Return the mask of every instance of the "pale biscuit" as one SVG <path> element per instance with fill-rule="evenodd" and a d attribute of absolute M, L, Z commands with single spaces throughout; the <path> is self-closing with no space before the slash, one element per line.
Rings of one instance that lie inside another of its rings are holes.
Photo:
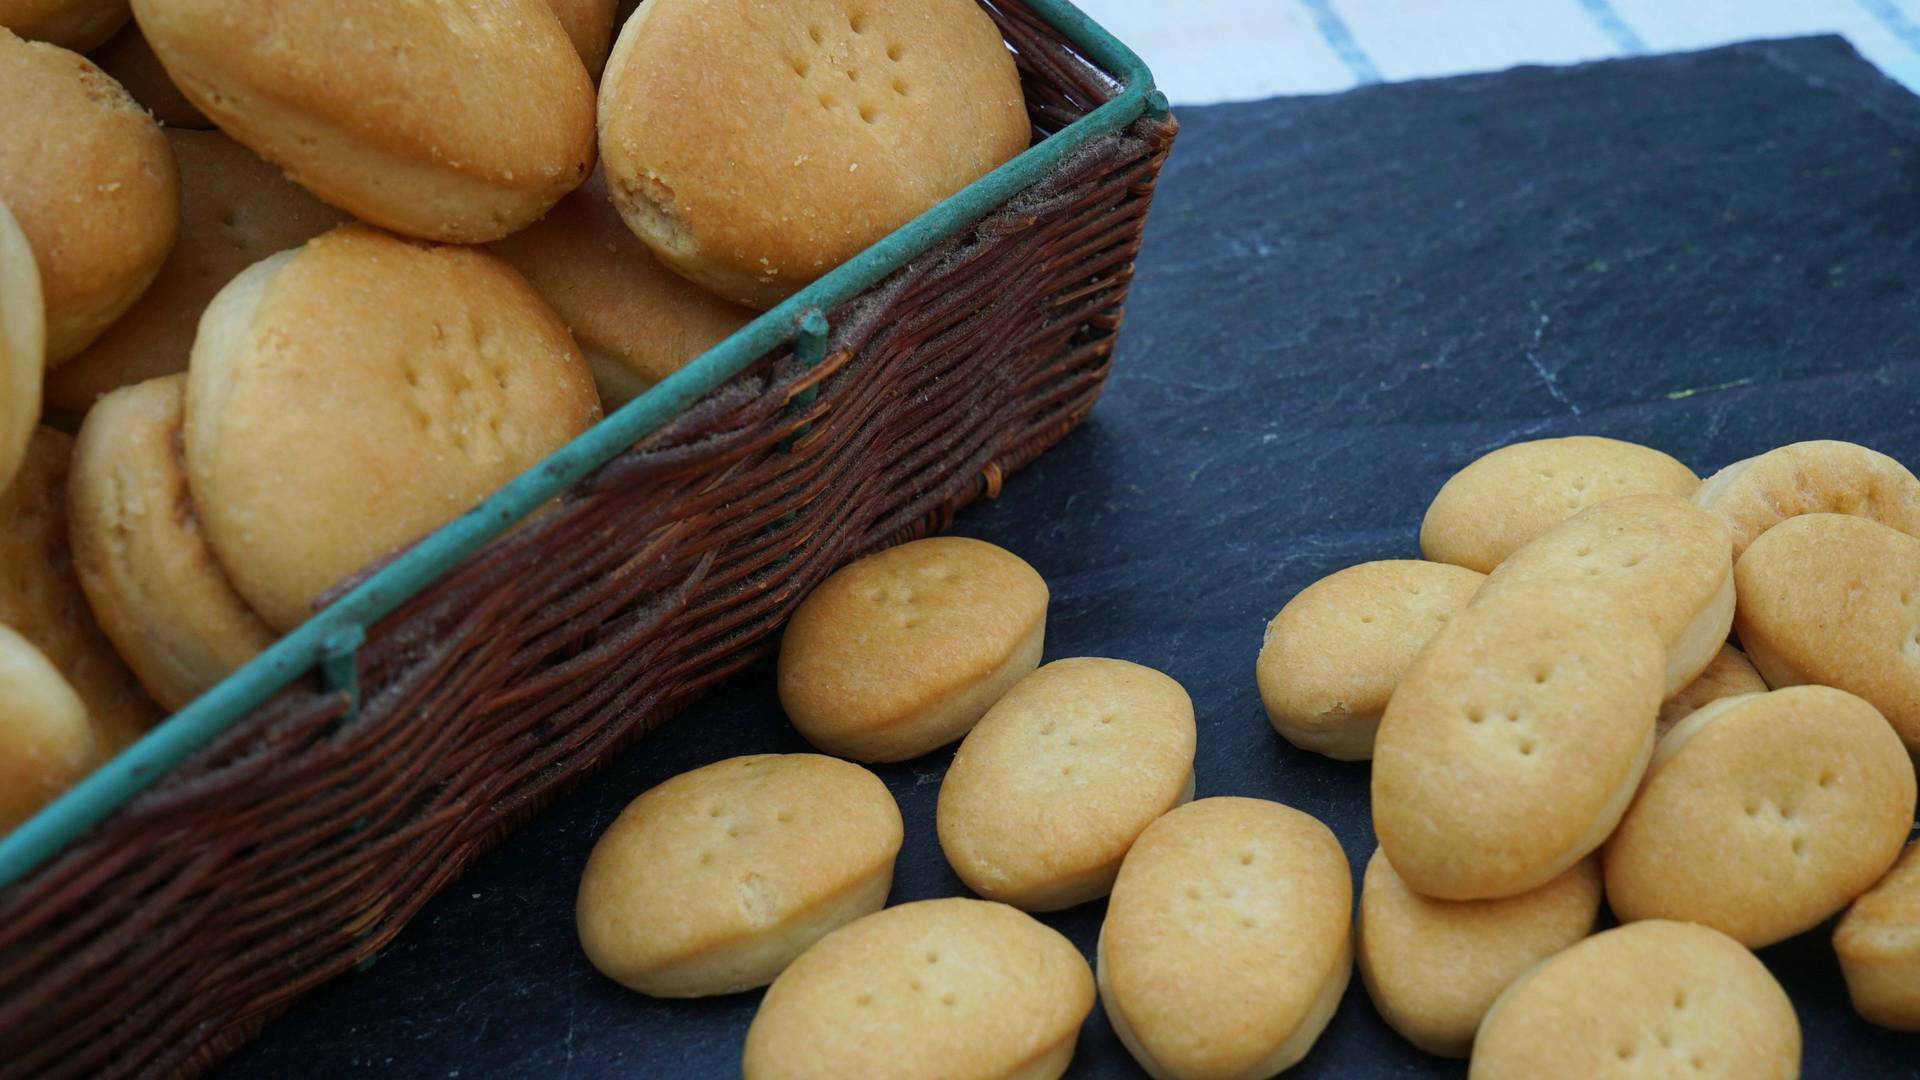
<path fill-rule="evenodd" d="M 633 989 L 658 997 L 689 997 L 729 993 L 765 985 L 822 936 L 884 906 L 904 832 L 899 810 L 883 782 L 863 767 L 814 754 L 768 754 L 733 758 L 676 776 L 634 799 L 598 840 L 581 879 L 576 908 L 578 933 L 588 958 L 602 973 Z"/>
<path fill-rule="evenodd" d="M 742 1064 L 745 1080 L 775 1080 L 834 1077 L 885 1077 L 901 1080 L 965 1077 L 980 1080 L 1052 1080 L 1065 1072 L 1094 999 L 1093 980 L 1085 960 L 1064 936 L 1010 906 L 972 899 L 948 898 L 908 903 L 867 916 L 827 936 L 786 969 L 767 992 L 748 1030 Z"/>
<path fill-rule="evenodd" d="M 1387 1023 L 1421 1050 L 1445 1057 L 1467 1057 L 1484 1014 L 1508 984 L 1535 964 L 1584 939 L 1592 931 L 1603 892 L 1598 859 L 1588 858 L 1534 891 L 1499 900 L 1458 902 L 1428 899 L 1408 888 L 1378 849 L 1366 867 L 1356 929 L 1358 966 L 1371 1000 Z"/>
<path fill-rule="evenodd" d="M 13 627 L 53 663 L 84 702 L 99 760 L 111 757 L 145 733 L 160 714 L 97 625 L 76 574 L 68 541 L 68 480 L 73 439 L 44 425 L 36 431 L 20 469 L 0 497 L 0 566 L 9 570 L 0 576 L 0 622 Z"/>
<path fill-rule="evenodd" d="M 69 523 L 75 568 L 99 624 L 148 692 L 167 709 L 178 710 L 271 644 L 275 636 L 234 591 L 201 532 L 182 461 L 183 373 L 116 390 L 102 399 L 88 415 L 75 444 L 69 490 Z"/>
<path fill-rule="evenodd" d="M 1116 659 L 1074 658 L 1050 662 L 1018 682 L 985 714 L 960 745 L 942 783 L 937 804 L 938 842 L 956 873 L 976 894 L 1031 911 L 1060 910 L 1107 894 L 1130 845 L 1153 820 L 1192 797 L 1196 733 L 1192 701 L 1177 681 L 1152 669 Z"/>
<path fill-rule="evenodd" d="M 1857 899 L 1836 927 L 1833 942 L 1854 1008 L 1863 1018 L 1883 1027 L 1907 1031 L 1920 1031 L 1920 841 L 1909 845 L 1892 870 L 1874 887 Z"/>
<path fill-rule="evenodd" d="M 90 56 L 93 61 L 166 128 L 212 129 L 215 125 L 192 104 L 173 82 L 136 23 L 130 22 Z M 192 186 L 189 182 L 184 188 L 184 193 L 190 194 Z"/>
<path fill-rule="evenodd" d="M 271 628 L 284 632 L 305 620 L 316 597 L 351 573 L 450 521 L 589 427 L 601 414 L 588 368 L 557 316 L 506 263 L 480 249 L 415 243 L 351 224 L 257 264 L 231 281 L 206 309 L 190 360 L 184 431 L 189 483 L 203 530 L 238 592 Z"/>
<path fill-rule="evenodd" d="M 83 57 L 54 46 L 26 41 L 0 28 L 0 101 L 6 102 L 6 121 L 0 124 L 0 193 L 36 255 L 45 307 L 47 362 L 52 367 L 80 351 L 135 302 L 159 269 L 174 242 L 179 219 L 179 178 L 173 155 L 157 124 L 110 78 Z"/>
<path fill-rule="evenodd" d="M 279 170 L 219 132 L 172 130 L 165 133 L 179 165 L 182 184 L 179 239 L 149 288 L 133 306 L 87 348 L 46 377 L 47 407 L 77 419 L 98 397 L 114 389 L 185 370 L 202 313 L 219 290 L 244 269 L 277 252 L 297 246 L 346 220 L 344 215 L 286 179 Z"/>
<path fill-rule="evenodd" d="M 591 366 L 605 409 L 617 409 L 745 325 L 757 313 L 715 296 L 665 267 L 625 226 L 609 198 L 602 173 L 596 170 L 586 183 L 560 201 L 541 221 L 492 245 L 493 250 L 513 264 L 566 321 Z"/>
<path fill-rule="evenodd" d="M 1788 1080 L 1798 1075 L 1801 1053 L 1800 1028 L 1790 1000 L 1763 964 L 1737 942 L 1707 927 L 1655 919 L 1599 933 L 1545 961 L 1515 981 L 1493 1005 L 1477 1034 L 1469 1076 L 1476 1080 L 1596 1076 L 1697 1077 L 1701 1080 Z"/>
<path fill-rule="evenodd" d="M 1736 560 L 1761 535 L 1783 520 L 1803 514 L 1834 513 L 1871 519 L 1913 536 L 1920 537 L 1920 480 L 1896 460 L 1865 447 L 1841 441 L 1819 440 L 1792 444 L 1726 466 L 1705 480 L 1694 495 L 1695 501 L 1726 521 L 1733 535 Z"/>
<path fill-rule="evenodd" d="M 1218 797 L 1199 800 L 1169 812 L 1146 829 L 1130 851 L 1113 888 L 1097 949 L 1097 978 L 1106 1015 L 1135 1060 L 1156 1080 L 1214 1077 L 1268 1078 L 1304 1058 L 1328 1022 L 1349 980 L 1352 966 L 1350 869 L 1339 843 L 1321 822 L 1292 808 L 1260 799 Z"/>
<path fill-rule="evenodd" d="M 1730 645 L 1722 645 L 1715 657 L 1695 679 L 1663 701 L 1656 725 L 1656 738 L 1662 737 L 1688 715 L 1714 701 L 1725 698 L 1766 691 L 1768 687 L 1758 671 L 1744 653 Z"/>
<path fill-rule="evenodd" d="M 1662 695 L 1666 659 L 1657 635 L 1592 587 L 1552 582 L 1514 583 L 1492 596 L 1486 591 L 1445 626 L 1411 667 L 1383 715 L 1372 763 L 1372 815 L 1378 841 L 1398 873 L 1414 890 L 1437 899 L 1472 900 L 1514 896 L 1542 886 L 1599 846 L 1622 816 L 1652 752 L 1654 721 Z"/>
<path fill-rule="evenodd" d="M 1323 578 L 1295 595 L 1268 624 L 1256 666 L 1258 689 L 1271 725 L 1293 745 L 1340 760 L 1365 760 L 1371 757 L 1375 732 L 1390 696 L 1416 655 L 1442 624 L 1470 600 L 1486 578 L 1481 573 L 1449 564 L 1409 560 L 1391 560 L 1359 564 Z"/>
<path fill-rule="evenodd" d="M 608 62 L 599 93 L 600 148 L 615 202 L 631 228 L 674 269 L 731 300 L 769 308 L 1027 147 L 1032 132 L 1015 64 L 994 22 L 971 0 L 894 0 L 888 4 L 850 5 L 843 0 L 794 0 L 772 5 L 738 0 L 649 0 L 625 23 Z M 714 86 L 728 87 L 727 109 L 688 109 L 684 103 L 710 100 Z"/>
<path fill-rule="evenodd" d="M 1713 516 L 1678 495 L 1627 496 L 1593 505 L 1516 549 L 1489 577 L 1484 591 L 1490 595 L 1521 582 L 1561 581 L 1588 584 L 1609 594 L 1623 611 L 1647 619 L 1666 646 L 1667 658 L 1663 697 L 1680 691 L 1706 668 L 1726 640 L 1734 619 L 1735 589 L 1730 539 L 1725 527 Z"/>
<path fill-rule="evenodd" d="M 86 774 L 94 762 L 95 750 L 84 704 L 64 677 L 43 654 L 12 628 L 0 623 L 0 836 L 17 826 Z"/>
<path fill-rule="evenodd" d="M 1489 573 L 1525 542 L 1586 508 L 1611 499 L 1638 494 L 1691 495 L 1700 483 L 1692 471 L 1669 455 L 1645 446 L 1596 436 L 1572 436 L 1515 443 L 1483 455 L 1450 478 L 1437 493 L 1422 522 L 1419 545 L 1426 558 Z"/>
<path fill-rule="evenodd" d="M 0 0 L 0 26 L 28 39 L 45 42 L 78 52 L 88 52 L 105 41 L 129 20 L 128 0 Z"/>
<path fill-rule="evenodd" d="M 226 133 L 280 167 L 298 184 L 369 223 L 427 239 L 475 244 L 496 239 L 530 223 L 585 178 L 593 161 L 593 86 L 579 57 L 545 0 L 490 0 L 485 5 L 439 0 L 406 3 L 372 0 L 286 5 L 243 0 L 135 0 L 134 15 L 177 86 Z"/>
<path fill-rule="evenodd" d="M 22 462 L 40 416 L 45 365 L 45 319 L 38 272 L 30 245 L 4 202 L 0 200 L 0 490 L 4 489 Z"/>
<path fill-rule="evenodd" d="M 597 81 L 605 65 L 611 46 L 618 0 L 547 0 L 550 6 L 580 58 L 590 78 Z"/>
<path fill-rule="evenodd" d="M 995 545 L 968 538 L 936 537 L 894 547 L 848 564 L 819 585 L 798 607 L 783 633 L 776 681 L 781 702 L 799 733 L 823 751 L 863 761 L 895 761 L 915 757 L 960 738 L 1017 682 L 1037 667 L 1044 643 L 1048 591 L 1045 582 L 1023 559 Z"/>
<path fill-rule="evenodd" d="M 1660 742 L 1639 794 L 1605 848 L 1606 890 L 1612 910 L 1624 921 L 1653 918 L 1678 919 L 1710 926 L 1755 949 L 1818 925 L 1872 885 L 1897 858 L 1913 820 L 1916 796 L 1915 768 L 1890 728 L 1871 705 L 1838 689 L 1806 686 L 1717 701 L 1684 720 Z"/>

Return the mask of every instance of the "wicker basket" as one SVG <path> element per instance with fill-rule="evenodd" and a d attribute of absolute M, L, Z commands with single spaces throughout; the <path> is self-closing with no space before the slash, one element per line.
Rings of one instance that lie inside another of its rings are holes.
<path fill-rule="evenodd" d="M 761 656 L 795 603 L 832 570 L 864 553 L 932 531 L 1076 426 L 1101 391 L 1155 178 L 1176 130 L 1138 61 L 1059 0 L 994 0 L 986 6 L 1019 56 L 1037 147 L 761 319 L 467 516 L 361 580 L 269 653 L 179 715 L 0 845 L 0 1030 L 0 1076 L 195 1073 L 219 1059 L 305 991 L 369 958 L 482 851 L 566 787 L 710 686 Z M 546 511 L 488 541 L 538 505 Z"/>

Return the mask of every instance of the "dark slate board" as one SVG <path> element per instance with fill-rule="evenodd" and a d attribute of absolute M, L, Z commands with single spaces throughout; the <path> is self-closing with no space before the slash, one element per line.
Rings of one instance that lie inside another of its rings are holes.
<path fill-rule="evenodd" d="M 1366 768 L 1293 751 L 1266 726 L 1251 676 L 1264 621 L 1310 580 L 1357 561 L 1412 555 L 1422 509 L 1445 477 L 1485 450 L 1523 437 L 1595 432 L 1662 446 L 1702 471 L 1798 438 L 1848 437 L 1920 464 L 1920 104 L 1830 37 L 1181 111 L 1184 127 L 1150 226 L 1114 382 L 1086 427 L 959 524 L 1030 559 L 1054 589 L 1047 656 L 1118 655 L 1168 671 L 1192 692 L 1201 724 L 1197 793 L 1265 795 L 1318 815 L 1338 832 L 1357 875 L 1372 849 Z M 706 699 L 515 835 L 427 908 L 373 968 L 313 993 L 224 1067 L 228 1076 L 329 1077 L 356 1071 L 413 1076 L 724 1076 L 732 1073 L 758 994 L 684 1003 L 650 1002 L 594 974 L 577 948 L 571 911 L 578 875 L 596 835 L 631 797 L 676 772 L 740 753 L 805 749 L 781 716 L 765 666 Z M 1762 954 L 1790 991 L 1804 1027 L 1808 1076 L 1920 1077 L 1920 1038 L 1872 1029 L 1850 1013 L 1824 927 Z M 1379 1022 L 1357 980 L 1299 1076 L 1461 1075 L 1461 1067 L 1416 1053 Z M 901 803 L 907 831 L 894 901 L 961 893 L 935 842 L 932 812 L 947 753 L 880 770 Z M 1083 1034 L 1073 1076 L 1132 1075 L 1129 1061 L 1097 1008 Z M 1047 919 L 1091 954 L 1103 906 L 1097 902 Z"/>

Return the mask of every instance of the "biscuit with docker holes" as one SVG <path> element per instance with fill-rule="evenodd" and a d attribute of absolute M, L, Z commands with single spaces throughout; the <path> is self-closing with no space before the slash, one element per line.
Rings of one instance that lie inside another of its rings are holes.
<path fill-rule="evenodd" d="M 1489 573 L 1524 543 L 1584 509 L 1610 499 L 1639 494 L 1690 496 L 1699 485 L 1697 475 L 1666 453 L 1637 444 L 1593 436 L 1572 436 L 1514 443 L 1481 456 L 1450 478 L 1433 498 L 1419 530 L 1421 551 L 1426 558 Z"/>
<path fill-rule="evenodd" d="M 89 57 L 104 71 L 117 82 L 166 129 L 211 130 L 215 125 L 191 103 L 173 82 L 136 23 L 130 21 Z"/>
<path fill-rule="evenodd" d="M 128 0 L 0 0 L 0 25 L 27 39 L 46 42 L 78 52 L 88 52 L 105 41 L 129 20 Z"/>
<path fill-rule="evenodd" d="M 1064 936 L 1011 906 L 973 899 L 945 898 L 904 904 L 864 917 L 827 936 L 788 967 L 766 992 L 747 1032 L 742 1064 L 745 1080 L 798 1080 L 817 1077 L 887 1077 L 902 1080 L 966 1077 L 981 1080 L 1053 1080 L 1065 1072 L 1094 999 L 1093 978 L 1083 957 Z"/>
<path fill-rule="evenodd" d="M 0 202 L 0 491 L 4 489 L 22 462 L 40 417 L 45 363 L 45 324 L 39 277 L 32 250 L 4 202 Z"/>
<path fill-rule="evenodd" d="M 1270 724 L 1293 745 L 1340 760 L 1365 760 L 1371 757 L 1374 736 L 1387 701 L 1417 654 L 1442 624 L 1470 600 L 1486 578 L 1480 573 L 1450 564 L 1410 560 L 1388 560 L 1355 565 L 1315 582 L 1292 598 L 1268 624 L 1256 666 L 1257 684 Z"/>
<path fill-rule="evenodd" d="M 549 4 L 591 78 L 597 82 L 603 70 L 611 47 L 618 0 L 549 0 Z"/>
<path fill-rule="evenodd" d="M 801 735 L 823 751 L 862 761 L 897 761 L 915 757 L 959 739 L 1016 683 L 1037 667 L 1044 643 L 1048 588 L 1037 572 L 1020 557 L 985 541 L 956 537 L 935 537 L 894 547 L 852 562 L 826 579 L 797 607 L 784 633 L 778 658 L 777 687 L 783 707 Z"/>
<path fill-rule="evenodd" d="M 67 680 L 39 650 L 12 628 L 0 623 L 0 836 L 17 826 L 85 775 L 95 761 L 95 749 L 85 707 Z"/>
<path fill-rule="evenodd" d="M 1517 977 L 1537 963 L 1584 939 L 1592 931 L 1603 892 L 1597 858 L 1586 858 L 1546 884 L 1530 892 L 1498 900 L 1456 902 L 1429 899 L 1408 888 L 1377 848 L 1366 868 L 1356 929 L 1358 966 L 1371 1001 L 1389 1025 L 1423 1051 L 1446 1057 L 1467 1058 L 1481 1021 L 1495 999 Z"/>
<path fill-rule="evenodd" d="M 265 4 L 250 0 L 135 0 L 133 7 L 141 28 L 178 88 L 226 133 L 276 165 L 312 193 L 374 225 L 430 240 L 476 243 L 497 239 L 533 221 L 587 176 L 594 155 L 593 85 L 572 43 L 546 0 L 493 0 L 479 5 L 445 0 L 339 0 L 309 4 Z"/>
<path fill-rule="evenodd" d="M 0 497 L 0 565 L 10 571 L 0 575 L 0 622 L 14 628 L 52 662 L 82 699 L 94 734 L 93 745 L 99 760 L 110 758 L 143 734 L 160 714 L 99 628 L 79 582 L 68 542 L 68 483 L 73 439 L 44 425 L 35 432 L 21 467 Z"/>
<path fill-rule="evenodd" d="M 1685 920 L 1713 927 L 1752 948 L 1764 947 L 1816 926 L 1871 886 L 1898 857 L 1912 823 L 1916 797 L 1915 767 L 1882 716 L 1864 700 L 1829 687 L 1803 686 L 1718 701 L 1688 717 L 1660 742 L 1639 793 L 1605 848 L 1606 889 L 1611 908 L 1623 921 L 1653 918 Z"/>
<path fill-rule="evenodd" d="M 767 309 L 1026 148 L 1032 131 L 1013 58 L 993 20 L 971 0 L 907 0 L 849 5 L 842 0 L 793 0 L 773 5 L 734 0 L 649 0 L 624 24 L 608 62 L 599 95 L 600 148 L 614 200 L 631 228 L 671 267 L 730 300 Z M 726 109 L 686 109 L 682 103 L 709 100 L 716 85 L 729 88 Z"/>
<path fill-rule="evenodd" d="M 460 515 L 592 425 L 601 415 L 589 370 L 558 317 L 508 264 L 478 248 L 410 242 L 362 225 L 348 225 L 256 264 L 222 288 L 203 316 L 190 361 L 184 425 L 188 479 L 203 531 L 239 595 L 275 630 L 286 632 L 307 618 L 315 598 L 350 574 Z"/>
<path fill-rule="evenodd" d="M 951 867 L 975 894 L 1031 911 L 1057 911 L 1107 894 L 1126 852 L 1143 829 L 1168 810 L 1192 798 L 1196 733 L 1192 700 L 1176 681 L 1153 669 L 1111 658 L 1070 658 L 1044 665 L 1014 685 L 982 718 L 961 743 L 942 781 L 937 804 L 937 837 Z"/>
<path fill-rule="evenodd" d="M 237 274 L 265 257 L 299 245 L 346 220 L 344 215 L 286 179 L 279 170 L 217 131 L 169 130 L 166 135 L 178 162 L 183 184 L 179 239 L 144 295 L 92 344 L 46 377 L 48 409 L 80 418 L 99 396 L 118 388 L 186 370 L 200 316 L 215 295 Z"/>
<path fill-rule="evenodd" d="M 1379 843 L 1399 875 L 1416 891 L 1436 899 L 1471 900 L 1514 896 L 1544 885 L 1601 845 L 1624 813 L 1652 753 L 1654 722 L 1662 696 L 1666 658 L 1659 639 L 1642 619 L 1628 617 L 1605 593 L 1588 586 L 1551 582 L 1514 582 L 1494 595 L 1485 590 L 1442 629 L 1411 666 L 1385 711 L 1374 748 L 1371 815 Z"/>
<path fill-rule="evenodd" d="M 1856 444 L 1830 439 L 1791 444 L 1726 466 L 1702 482 L 1693 500 L 1723 519 L 1733 534 L 1736 560 L 1761 535 L 1784 520 L 1803 514 L 1834 513 L 1871 519 L 1912 536 L 1920 537 L 1920 481 L 1902 464 L 1888 456 Z"/>
<path fill-rule="evenodd" d="M 275 636 L 235 592 L 201 532 L 182 461 L 181 432 L 185 375 L 176 374 L 113 391 L 91 410 L 76 440 L 69 486 L 69 524 L 75 568 L 102 629 L 154 699 L 172 711 L 182 707 L 271 644 Z"/>
<path fill-rule="evenodd" d="M 1798 1076 L 1802 1039 L 1791 1001 L 1769 971 L 1751 952 L 1715 929 L 1685 923 L 1653 920 L 1606 930 L 1546 960 L 1515 980 L 1489 1010 L 1475 1041 L 1469 1075 L 1474 1080 L 1615 1075 L 1699 1077 L 1703 1080 L 1786 1080 Z"/>
<path fill-rule="evenodd" d="M 1124 862 L 1113 889 L 1097 946 L 1097 981 L 1108 1020 L 1133 1057 L 1156 1080 L 1214 1077 L 1268 1078 L 1305 1057 L 1330 1019 L 1349 981 L 1352 967 L 1350 867 L 1338 842 L 1324 824 L 1303 812 L 1264 799 L 1217 797 L 1194 801 L 1163 816 L 1143 832 Z"/>
<path fill-rule="evenodd" d="M 1735 589 L 1730 540 L 1725 527 L 1714 517 L 1680 496 L 1640 494 L 1599 503 L 1544 532 L 1512 553 L 1489 577 L 1484 591 L 1490 595 L 1520 582 L 1559 581 L 1588 584 L 1608 593 L 1624 611 L 1647 619 L 1666 646 L 1667 658 L 1663 697 L 1678 692 L 1703 672 L 1726 640 L 1734 619 Z"/>
<path fill-rule="evenodd" d="M 1656 725 L 1656 738 L 1662 737 L 1688 715 L 1714 701 L 1740 695 L 1766 692 L 1769 688 L 1758 671 L 1744 653 L 1730 645 L 1722 645 L 1715 657 L 1695 679 L 1663 701 Z"/>
<path fill-rule="evenodd" d="M 1833 943 L 1855 1010 L 1869 1022 L 1895 1030 L 1920 1031 L 1920 841 L 1908 845 L 1904 854 L 1881 881 L 1856 900 L 1835 929 Z"/>
<path fill-rule="evenodd" d="M 625 226 L 609 198 L 602 173 L 597 169 L 585 184 L 565 197 L 539 222 L 492 245 L 492 249 L 515 266 L 566 321 L 591 366 L 604 407 L 610 412 L 642 393 L 748 323 L 757 313 L 715 296 L 668 269 Z"/>
<path fill-rule="evenodd" d="M 6 102 L 7 120 L 0 124 L 0 201 L 5 201 L 36 255 L 45 309 L 46 359 L 54 367 L 86 346 L 137 300 L 160 268 L 175 240 L 179 217 L 179 177 L 173 155 L 157 124 L 119 85 L 84 57 L 52 45 L 26 41 L 0 28 L 0 101 Z"/>
<path fill-rule="evenodd" d="M 898 807 L 880 778 L 857 765 L 814 754 L 765 754 L 727 759 L 671 778 L 634 799 L 597 841 L 581 879 L 576 908 L 578 933 L 588 958 L 602 973 L 630 988 L 659 997 L 690 997 L 730 993 L 765 985 L 822 936 L 885 905 L 904 831 Z"/>

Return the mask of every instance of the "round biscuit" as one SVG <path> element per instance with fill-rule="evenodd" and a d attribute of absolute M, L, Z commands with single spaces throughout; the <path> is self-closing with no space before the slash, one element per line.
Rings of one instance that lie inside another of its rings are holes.
<path fill-rule="evenodd" d="M 1909 470 L 1891 457 L 1856 444 L 1832 440 L 1818 440 L 1791 444 L 1724 467 L 1701 483 L 1693 499 L 1725 521 L 1733 535 L 1736 561 L 1765 531 L 1789 518 L 1803 514 L 1834 513 L 1866 518 L 1920 538 L 1920 483 Z"/>
<path fill-rule="evenodd" d="M 44 655 L 12 628 L 0 623 L 0 836 L 17 826 L 86 774 L 94 762 L 95 750 L 84 704 L 64 677 Z"/>
<path fill-rule="evenodd" d="M 1663 701 L 1656 725 L 1656 738 L 1662 737 L 1688 715 L 1714 701 L 1724 698 L 1767 691 L 1768 687 L 1758 671 L 1744 653 L 1730 645 L 1723 644 L 1707 667 L 1691 682 Z"/>
<path fill-rule="evenodd" d="M 1871 1023 L 1896 1030 L 1920 1031 L 1920 842 L 1911 843 L 1890 872 L 1870 890 L 1857 899 L 1835 928 L 1833 943 L 1855 1010 Z"/>
<path fill-rule="evenodd" d="M 0 490 L 5 488 L 20 465 L 40 418 L 45 364 L 45 313 L 37 267 L 27 239 L 3 201 L 0 201 Z"/>

